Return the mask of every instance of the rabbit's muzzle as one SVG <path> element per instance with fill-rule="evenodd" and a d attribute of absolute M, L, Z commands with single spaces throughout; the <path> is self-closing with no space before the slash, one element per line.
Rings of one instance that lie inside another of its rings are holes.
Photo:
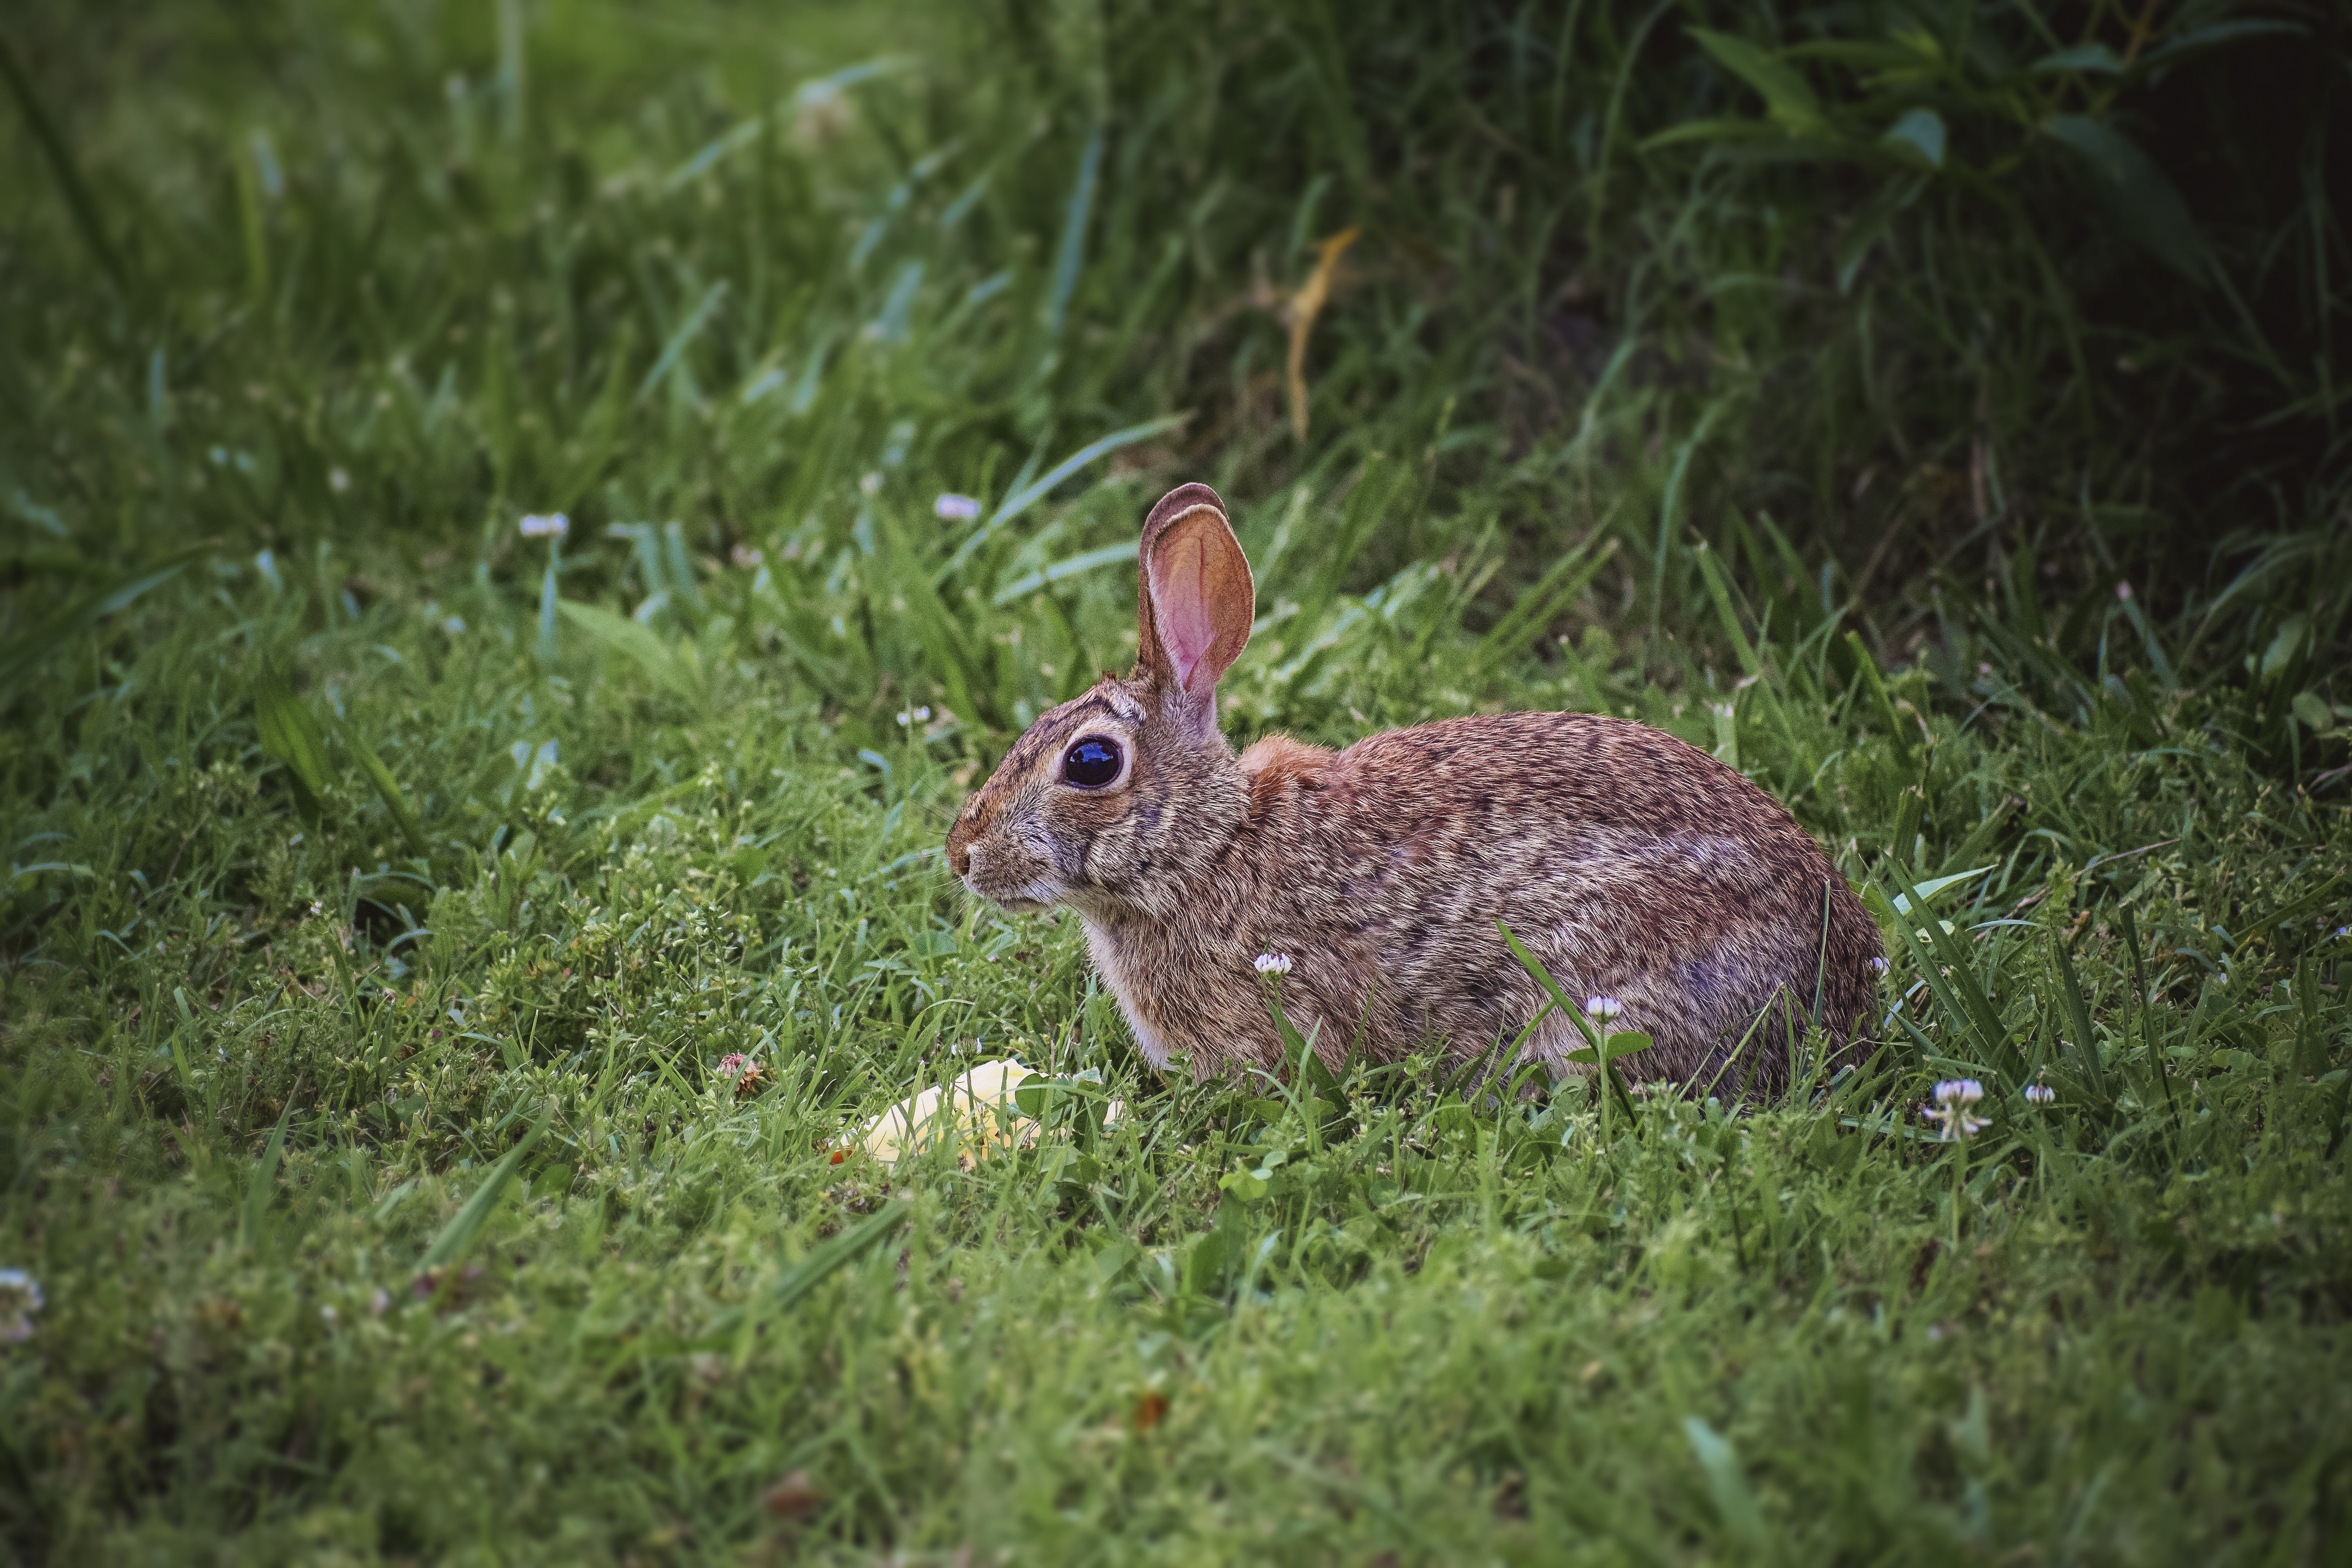
<path fill-rule="evenodd" d="M 971 892 L 1015 912 L 1037 912 L 1051 907 L 1064 889 L 1051 862 L 1023 853 L 1027 847 L 1010 835 L 965 834 L 961 826 L 947 847 L 950 868 Z"/>

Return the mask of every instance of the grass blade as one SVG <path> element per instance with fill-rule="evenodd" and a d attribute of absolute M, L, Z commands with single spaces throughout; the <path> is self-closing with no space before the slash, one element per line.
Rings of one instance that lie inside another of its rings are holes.
<path fill-rule="evenodd" d="M 1729 1534 L 1757 1561 L 1769 1554 L 1769 1539 L 1763 1519 L 1733 1446 L 1703 1419 L 1695 1415 L 1685 1418 L 1684 1430 L 1703 1471 L 1706 1475 L 1716 1509 Z"/>
<path fill-rule="evenodd" d="M 419 823 L 406 802 L 391 771 L 348 721 L 338 723 L 339 732 L 394 817 L 412 852 L 421 858 L 429 857 L 429 847 Z"/>
<path fill-rule="evenodd" d="M 63 609 L 0 650 L 0 689 L 12 687 L 22 675 L 59 649 L 73 636 L 172 579 L 205 551 L 198 545 L 121 575 Z"/>
<path fill-rule="evenodd" d="M 554 1105 L 550 1101 L 526 1135 L 493 1165 L 480 1186 L 469 1196 L 435 1238 L 418 1263 L 419 1273 L 447 1266 L 463 1256 L 492 1210 L 518 1165 L 544 1134 L 554 1114 Z"/>
<path fill-rule="evenodd" d="M 991 601 L 1000 608 L 1048 584 L 1103 566 L 1136 560 L 1139 552 L 1138 542 L 1129 541 L 1091 550 L 1051 563 L 997 589 Z"/>
<path fill-rule="evenodd" d="M 649 627 L 603 608 L 571 600 L 562 600 L 557 606 L 563 618 L 604 646 L 634 660 L 658 684 L 700 710 L 707 705 L 706 689 L 700 670 Z"/>
<path fill-rule="evenodd" d="M 255 695 L 256 734 L 264 752 L 285 765 L 300 810 L 315 821 L 330 779 L 325 737 L 313 714 L 295 693 L 284 673 L 273 670 L 265 675 Z"/>
<path fill-rule="evenodd" d="M 260 1160 L 249 1180 L 241 1217 L 242 1240 L 249 1247 L 258 1244 L 268 1207 L 274 1194 L 276 1176 L 280 1164 L 288 1131 L 299 1089 L 299 1080 L 294 1090 L 290 1092 Z"/>
<path fill-rule="evenodd" d="M 1905 936 L 1905 946 L 1952 1023 L 1977 1041 L 1980 1061 L 2016 1079 L 2020 1066 L 2000 1020 L 1960 944 L 1926 908 L 1926 896 L 1891 856 L 1884 865 L 1906 899 L 1899 914 L 1895 902 L 1874 885 L 1865 891 L 1885 921 L 1897 925 Z M 1917 950 L 1919 937 L 1926 936 L 1932 953 L 1923 960 Z"/>
<path fill-rule="evenodd" d="M 993 515 L 960 546 L 934 580 L 941 583 L 959 570 L 998 528 L 1018 517 L 1067 479 L 1097 459 L 1124 447 L 1179 427 L 1192 417 L 1187 413 L 1153 419 L 1116 431 L 1086 446 L 1035 479 L 1015 487 Z"/>
<path fill-rule="evenodd" d="M 119 257 L 106 233 L 95 199 L 61 137 L 5 38 L 0 38 L 0 76 L 5 76 L 21 113 L 48 163 L 83 241 L 117 288 L 127 288 L 127 276 Z"/>
<path fill-rule="evenodd" d="M 2053 942 L 2061 978 L 2061 1000 L 2074 1035 L 2074 1059 L 2086 1092 L 2104 1105 L 2109 1098 L 2087 1005 L 2065 941 L 2053 932 Z"/>
<path fill-rule="evenodd" d="M 826 1279 L 862 1256 L 895 1230 L 906 1219 L 909 1206 L 904 1199 L 891 1199 L 864 1222 L 822 1242 L 780 1279 L 772 1305 L 774 1310 L 786 1310 Z"/>
<path fill-rule="evenodd" d="M 1855 677 L 1865 687 L 1884 730 L 1906 771 L 1913 763 L 1912 748 L 1903 722 L 1895 707 L 1875 662 L 1857 632 L 1850 630 L 1845 634 L 1845 642 L 1855 666 Z"/>
<path fill-rule="evenodd" d="M 1468 654 L 1464 666 L 1472 676 L 1505 658 L 1536 626 L 1546 625 L 1581 594 L 1616 554 L 1621 541 L 1611 537 L 1587 558 L 1585 544 L 1570 550 L 1534 586 L 1524 594 Z"/>
<path fill-rule="evenodd" d="M 1076 184 L 1070 196 L 1057 252 L 1047 313 L 1048 340 L 1057 341 L 1061 336 L 1083 261 L 1086 233 L 1089 225 L 1105 141 L 1105 127 L 1097 121 L 1082 153 Z"/>

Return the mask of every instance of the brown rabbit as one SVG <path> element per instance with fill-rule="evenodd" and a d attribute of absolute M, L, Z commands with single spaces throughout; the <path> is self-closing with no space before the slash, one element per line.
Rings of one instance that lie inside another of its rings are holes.
<path fill-rule="evenodd" d="M 1535 712 L 1448 720 L 1372 736 L 1336 753 L 1276 734 L 1234 755 L 1217 725 L 1215 683 L 1243 652 L 1255 610 L 1252 572 L 1213 490 L 1187 483 L 1154 506 L 1140 539 L 1138 666 L 1039 717 L 963 807 L 946 844 L 950 868 L 971 891 L 1017 911 L 1066 904 L 1080 912 L 1094 963 L 1156 1068 L 1184 1055 L 1201 1075 L 1282 1059 L 1254 960 L 1286 954 L 1284 1011 L 1335 1068 L 1352 1048 L 1386 1062 L 1437 1037 L 1457 1058 L 1484 1053 L 1538 1016 L 1548 996 L 1506 948 L 1496 923 L 1506 924 L 1573 996 L 1655 1042 L 1624 1067 L 1636 1079 L 1713 1077 L 1738 1053 L 1726 1089 L 1785 1083 L 1791 1043 L 1814 1016 L 1841 1050 L 1873 996 L 1881 945 L 1875 925 L 1830 860 L 1783 808 L 1735 771 L 1667 733 L 1606 716 Z M 1521 1055 L 1561 1072 L 1585 1036 L 1557 1012 L 1537 1029 Z"/>

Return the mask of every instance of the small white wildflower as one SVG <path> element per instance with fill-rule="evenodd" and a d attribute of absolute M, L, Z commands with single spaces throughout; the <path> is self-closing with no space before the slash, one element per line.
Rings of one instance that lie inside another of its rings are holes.
<path fill-rule="evenodd" d="M 348 491 L 352 479 L 346 470 L 340 467 L 334 467 L 329 471 L 328 479 L 331 489 L 339 494 Z"/>
<path fill-rule="evenodd" d="M 34 1332 L 33 1316 L 45 1307 L 45 1296 L 38 1282 L 24 1269 L 14 1268 L 0 1268 L 0 1343 L 17 1343 L 28 1340 Z"/>
<path fill-rule="evenodd" d="M 982 506 L 977 499 L 958 493 L 947 492 L 939 495 L 932 505 L 935 516 L 943 521 L 955 522 L 969 522 L 978 520 Z"/>
<path fill-rule="evenodd" d="M 2022 1093 L 2028 1102 L 2037 1105 L 2045 1105 L 2054 1102 L 2057 1091 L 2048 1086 L 2037 1083 L 2027 1087 Z"/>
<path fill-rule="evenodd" d="M 1934 1105 L 1923 1109 L 1923 1115 L 1942 1124 L 1941 1141 L 1947 1142 L 1972 1136 L 1990 1123 L 1969 1113 L 1967 1108 L 1979 1102 L 1983 1097 L 1983 1086 L 1976 1079 L 1963 1079 L 1938 1081 L 1933 1091 Z"/>
<path fill-rule="evenodd" d="M 858 487 L 861 494 L 869 498 L 878 493 L 883 482 L 882 475 L 877 471 L 868 471 L 860 478 Z"/>
<path fill-rule="evenodd" d="M 1597 1021 L 1608 1022 L 1621 1016 L 1624 1010 L 1624 1004 L 1619 999 L 1612 996 L 1596 994 L 1589 997 L 1584 1005 L 1586 1014 Z"/>
<path fill-rule="evenodd" d="M 1890 968 L 1889 961 L 1883 956 L 1874 956 L 1869 960 L 1869 966 L 1873 973 L 1882 976 L 1887 973 Z"/>
<path fill-rule="evenodd" d="M 569 527 L 568 517 L 561 512 L 552 514 L 532 514 L 524 516 L 520 521 L 520 531 L 524 538 L 562 538 L 568 535 Z"/>
<path fill-rule="evenodd" d="M 310 904 L 308 912 L 310 917 L 316 918 L 323 915 L 324 911 L 322 902 L 314 900 Z"/>
<path fill-rule="evenodd" d="M 337 1321 L 338 1314 L 336 1309 L 331 1305 L 321 1305 L 320 1309 L 320 1317 L 324 1323 L 331 1327 Z"/>
<path fill-rule="evenodd" d="M 1254 966 L 1260 974 L 1284 975 L 1289 973 L 1293 967 L 1293 961 L 1288 954 L 1266 952 L 1257 955 L 1254 962 Z"/>

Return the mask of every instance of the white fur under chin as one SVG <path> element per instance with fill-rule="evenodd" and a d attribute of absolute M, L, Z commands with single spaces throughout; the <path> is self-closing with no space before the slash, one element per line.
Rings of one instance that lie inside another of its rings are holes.
<path fill-rule="evenodd" d="M 1164 1037 L 1140 1017 L 1133 1000 L 1134 989 L 1122 954 L 1104 927 L 1081 914 L 1092 963 L 1118 1002 L 1140 1050 L 1156 1071 L 1166 1072 L 1174 1055 Z"/>

